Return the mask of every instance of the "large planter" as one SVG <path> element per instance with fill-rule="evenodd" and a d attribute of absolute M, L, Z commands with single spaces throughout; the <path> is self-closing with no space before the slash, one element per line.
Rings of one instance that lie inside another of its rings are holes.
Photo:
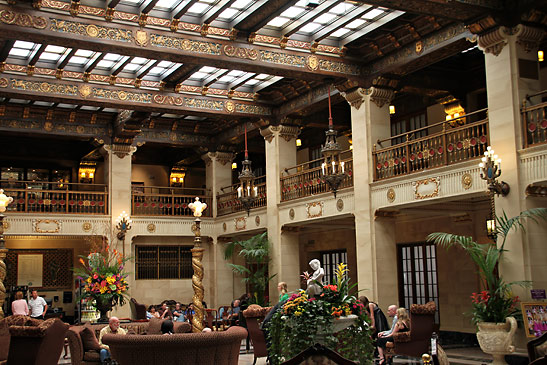
<path fill-rule="evenodd" d="M 352 315 L 340 317 L 333 320 L 333 333 L 336 333 L 341 331 L 354 324 L 357 317 L 357 315 L 351 314 Z"/>
<path fill-rule="evenodd" d="M 517 328 L 517 323 L 514 317 L 507 317 L 505 323 L 478 322 L 479 331 L 477 333 L 477 337 L 480 347 L 484 353 L 492 355 L 494 360 L 493 365 L 505 365 L 504 355 L 514 352 L 515 348 L 512 344 L 513 337 Z"/>
<path fill-rule="evenodd" d="M 100 314 L 100 318 L 96 321 L 99 323 L 108 323 L 109 321 L 109 317 L 108 319 L 107 313 L 112 310 L 114 304 L 112 299 L 108 300 L 106 300 L 102 297 L 98 297 L 96 300 L 96 306 L 97 310 L 99 310 Z"/>

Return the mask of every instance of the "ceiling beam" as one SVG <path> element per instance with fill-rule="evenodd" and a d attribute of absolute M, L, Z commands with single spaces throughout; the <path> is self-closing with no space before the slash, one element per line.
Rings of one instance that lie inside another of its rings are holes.
<path fill-rule="evenodd" d="M 159 60 L 155 60 L 155 61 L 151 63 L 146 67 L 142 69 L 137 73 L 136 77 L 137 79 L 141 79 L 153 68 L 160 62 Z"/>
<path fill-rule="evenodd" d="M 301 17 L 292 22 L 286 27 L 281 30 L 281 34 L 279 36 L 285 37 L 289 37 L 295 33 L 305 25 L 309 22 L 327 12 L 339 3 L 335 0 L 327 0 L 320 5 L 314 9 L 308 12 Z"/>
<path fill-rule="evenodd" d="M 179 19 L 187 12 L 189 8 L 193 6 L 198 0 L 189 0 L 184 6 L 184 1 L 179 4 L 171 13 L 171 18 L 174 19 Z"/>
<path fill-rule="evenodd" d="M 236 0 L 222 0 L 204 15 L 202 19 L 202 24 L 211 24 L 221 13 L 232 5 Z"/>
<path fill-rule="evenodd" d="M 15 42 L 16 41 L 12 39 L 8 39 L 4 41 L 0 51 L 0 63 L 3 62 L 5 62 Z"/>
<path fill-rule="evenodd" d="M 337 30 L 343 27 L 352 22 L 373 7 L 371 6 L 364 6 L 362 5 L 352 10 L 350 13 L 334 22 L 317 32 L 312 35 L 313 42 L 319 42 L 329 36 Z"/>
<path fill-rule="evenodd" d="M 47 46 L 47 44 L 42 44 L 35 53 L 29 61 L 28 64 L 30 66 L 35 66 L 37 62 L 41 55 L 44 51 Z"/>
<path fill-rule="evenodd" d="M 232 100 L 215 97 L 188 95 L 150 90 L 130 89 L 123 87 L 63 80 L 58 80 L 15 75 L 1 75 L 0 80 L 0 94 L 12 98 L 22 98 L 30 100 L 39 100 L 53 102 L 88 105 L 108 108 L 129 109 L 144 111 L 194 115 L 200 116 L 221 115 L 225 118 L 236 118 L 247 117 L 258 118 L 271 116 L 272 110 L 268 105 L 260 103 L 240 100 Z"/>
<path fill-rule="evenodd" d="M 260 29 L 273 19 L 292 6 L 298 1 L 296 0 L 276 0 L 272 1 L 271 0 L 265 2 L 257 9 L 239 22 L 235 26 L 238 30 L 250 33 L 258 31 Z"/>
<path fill-rule="evenodd" d="M 199 36 L 145 28 L 126 24 L 121 25 L 84 18 L 78 18 L 27 9 L 0 6 L 0 10 L 8 9 L 20 16 L 24 14 L 42 19 L 45 28 L 39 29 L 13 24 L 0 23 L 0 39 L 23 39 L 34 42 L 76 48 L 82 48 L 102 52 L 112 52 L 128 56 L 167 60 L 179 63 L 182 57 L 187 63 L 206 64 L 213 67 L 235 69 L 250 72 L 260 73 L 267 69 L 274 75 L 307 80 L 322 80 L 326 77 L 332 77 L 336 79 L 350 79 L 357 82 L 361 80 L 360 69 L 354 64 L 342 58 L 319 54 L 311 55 L 295 51 L 248 44 L 243 42 L 215 39 L 205 39 Z M 81 32 L 76 29 L 91 29 Z"/>
<path fill-rule="evenodd" d="M 141 132 L 145 121 L 149 119 L 151 112 L 138 111 L 124 110 L 119 113 L 114 125 L 113 136 L 113 143 L 131 145 L 135 139 Z"/>
<path fill-rule="evenodd" d="M 76 48 L 72 48 L 70 52 L 66 55 L 62 61 L 58 62 L 56 68 L 59 69 L 64 69 L 64 68 L 68 63 L 69 61 L 74 55 L 77 51 L 77 49 Z"/>

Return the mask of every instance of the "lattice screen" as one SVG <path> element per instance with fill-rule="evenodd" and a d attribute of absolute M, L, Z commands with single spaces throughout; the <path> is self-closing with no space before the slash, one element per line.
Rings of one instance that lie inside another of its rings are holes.
<path fill-rule="evenodd" d="M 72 271 L 73 263 L 73 249 L 16 249 L 8 251 L 6 259 L 7 271 L 7 275 L 4 281 L 6 288 L 17 285 L 17 269 L 18 265 L 17 260 L 19 254 L 43 254 L 43 266 L 42 287 L 38 289 L 72 289 L 72 283 L 73 275 Z"/>

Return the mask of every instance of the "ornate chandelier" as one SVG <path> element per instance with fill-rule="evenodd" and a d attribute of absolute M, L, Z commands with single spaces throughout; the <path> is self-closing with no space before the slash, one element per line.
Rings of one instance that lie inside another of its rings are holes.
<path fill-rule="evenodd" d="M 344 169 L 344 162 L 341 161 L 341 148 L 337 141 L 337 132 L 333 128 L 333 122 L 331 112 L 330 85 L 329 84 L 328 93 L 329 119 L 329 128 L 326 132 L 326 140 L 325 145 L 321 147 L 321 152 L 324 158 L 324 161 L 321 166 L 322 176 L 323 180 L 327 183 L 330 189 L 334 194 L 334 198 L 340 185 L 347 175 Z"/>
<path fill-rule="evenodd" d="M 240 185 L 237 190 L 238 194 L 238 200 L 239 200 L 249 216 L 251 207 L 257 198 L 257 188 L 254 184 L 255 176 L 252 171 L 251 166 L 251 162 L 248 157 L 247 138 L 247 130 L 245 125 L 245 158 L 242 164 L 242 168 L 241 172 L 238 177 L 240 181 Z"/>

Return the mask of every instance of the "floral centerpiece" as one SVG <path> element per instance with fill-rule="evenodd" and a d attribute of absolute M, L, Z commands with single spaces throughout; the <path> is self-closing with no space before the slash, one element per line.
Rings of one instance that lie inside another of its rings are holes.
<path fill-rule="evenodd" d="M 339 353 L 344 357 L 364 363 L 371 363 L 374 350 L 369 327 L 370 322 L 363 304 L 350 293 L 356 284 L 350 286 L 347 276 L 347 265 L 341 263 L 337 269 L 335 283 L 322 286 L 322 293 L 312 298 L 303 290 L 293 294 L 278 312 L 274 314 L 268 327 L 269 349 L 270 358 L 273 364 L 278 364 L 293 357 L 297 354 L 318 342 Z M 336 328 L 338 323 L 343 321 L 352 314 L 352 321 L 347 328 L 338 331 Z"/>
<path fill-rule="evenodd" d="M 78 278 L 83 281 L 83 287 L 80 299 L 94 300 L 97 308 L 101 313 L 100 322 L 108 321 L 106 314 L 115 305 L 124 305 L 125 303 L 129 286 L 126 279 L 128 274 L 124 272 L 124 268 L 125 262 L 130 258 L 125 258 L 121 253 L 107 245 L 104 249 L 92 252 L 87 256 L 80 256 L 81 267 L 74 270 Z"/>

